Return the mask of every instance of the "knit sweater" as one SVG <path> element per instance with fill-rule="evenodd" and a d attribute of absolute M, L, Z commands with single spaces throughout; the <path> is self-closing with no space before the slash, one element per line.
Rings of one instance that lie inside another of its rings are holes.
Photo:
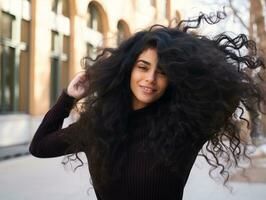
<path fill-rule="evenodd" d="M 128 129 L 131 136 L 130 140 L 131 145 L 127 146 L 128 157 L 125 166 L 121 172 L 119 179 L 108 185 L 105 189 L 99 188 L 94 188 L 98 200 L 181 200 L 183 195 L 183 190 L 193 164 L 202 145 L 195 147 L 188 142 L 179 147 L 176 154 L 180 162 L 178 162 L 178 171 L 173 172 L 168 165 L 160 164 L 154 165 L 158 159 L 154 154 L 148 151 L 142 150 L 142 148 L 148 140 L 147 133 L 147 129 L 145 132 L 145 124 L 149 123 L 149 120 L 152 115 L 154 108 L 153 106 L 148 106 L 146 107 L 135 111 L 130 115 L 129 127 Z M 64 118 L 68 117 L 73 105 L 75 98 L 68 96 L 66 92 L 63 92 L 56 103 L 46 114 L 35 134 L 30 145 L 30 151 L 32 155 L 43 158 L 54 157 L 65 155 L 66 150 L 71 144 L 66 143 L 64 136 L 66 129 L 71 130 L 75 124 L 75 123 L 66 128 L 62 128 Z M 96 169 L 90 165 L 91 157 L 86 154 L 89 164 L 89 168 L 93 183 L 94 172 Z"/>

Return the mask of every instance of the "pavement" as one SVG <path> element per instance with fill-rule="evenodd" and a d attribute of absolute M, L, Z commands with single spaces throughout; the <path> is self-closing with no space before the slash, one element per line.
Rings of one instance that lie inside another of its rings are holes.
<path fill-rule="evenodd" d="M 231 173 L 231 177 L 228 182 L 228 187 L 224 187 L 221 181 L 216 182 L 208 176 L 209 167 L 206 163 L 204 159 L 199 157 L 196 161 L 193 167 L 188 181 L 185 190 L 184 196 L 184 200 L 204 200 L 208 199 L 215 200 L 266 200 L 266 166 L 263 164 L 266 163 L 266 152 L 261 153 L 260 151 L 256 151 L 251 157 L 251 161 L 252 165 L 248 167 L 243 171 L 242 169 L 238 169 Z"/>
<path fill-rule="evenodd" d="M 260 183 L 265 184 L 266 182 L 266 144 L 263 144 L 258 147 L 255 152 L 251 154 L 251 165 L 242 170 L 239 170 L 234 173 L 230 180 L 233 182 L 241 182 L 246 183 L 244 182 L 253 183 Z"/>
<path fill-rule="evenodd" d="M 26 155 L 20 157 L 4 160 L 0 162 L 0 199 L 3 200 L 59 200 L 96 200 L 96 198 L 91 184 L 87 165 L 80 168 L 78 168 L 74 174 L 70 167 L 64 167 L 61 163 L 63 157 L 44 159 L 35 158 L 30 155 Z M 233 189 L 231 190 L 223 186 L 221 182 L 216 182 L 208 176 L 209 167 L 201 157 L 198 157 L 193 167 L 184 192 L 184 200 L 204 200 L 208 199 L 215 200 L 266 200 L 266 176 L 264 162 L 266 163 L 266 153 L 259 153 L 253 156 L 255 163 L 260 160 L 257 164 L 249 168 L 251 174 L 262 179 L 255 179 L 249 182 L 245 179 L 241 178 L 241 173 L 238 171 L 235 172 L 235 177 L 229 181 L 229 186 Z M 85 159 L 84 154 L 82 154 L 83 160 Z"/>

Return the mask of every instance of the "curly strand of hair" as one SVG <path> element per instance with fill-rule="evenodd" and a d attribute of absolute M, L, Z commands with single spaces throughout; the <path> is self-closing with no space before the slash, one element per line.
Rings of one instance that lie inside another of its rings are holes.
<path fill-rule="evenodd" d="M 94 59 L 89 55 L 86 56 L 81 59 L 81 65 L 83 69 L 87 70 L 87 68 L 91 67 L 93 64 L 105 56 L 108 56 L 114 52 L 114 49 L 112 48 L 97 48 L 97 52 L 102 52 L 97 54 L 97 55 Z"/>
<path fill-rule="evenodd" d="M 166 26 L 159 24 L 155 24 L 151 26 L 148 30 L 150 32 L 151 32 L 157 29 L 162 28 L 168 28 Z"/>
<path fill-rule="evenodd" d="M 222 168 L 219 170 L 219 174 L 224 178 L 224 185 L 227 186 L 227 182 L 229 178 L 229 174 L 228 171 L 225 170 L 225 166 L 221 163 L 220 162 L 216 155 L 214 149 L 213 151 L 213 146 L 215 146 L 212 140 L 211 140 L 207 142 L 206 146 L 205 150 L 206 148 L 207 153 L 205 155 L 205 152 L 204 154 L 202 149 L 202 153 L 203 154 L 198 154 L 203 157 L 211 167 L 209 171 L 209 175 L 212 179 L 219 178 L 213 175 L 213 173 L 217 170 L 215 169 Z M 209 157 L 212 156 L 212 159 Z M 209 154 L 210 156 L 208 156 Z"/>
<path fill-rule="evenodd" d="M 262 58 L 257 57 L 251 55 L 256 55 L 257 53 L 257 49 L 254 41 L 248 39 L 246 35 L 242 34 L 240 34 L 234 38 L 232 38 L 224 33 L 221 33 L 215 37 L 213 41 L 216 46 L 226 54 L 227 59 L 229 58 L 235 61 L 236 61 L 240 72 L 240 64 L 242 63 L 247 67 L 251 69 L 254 69 L 260 67 L 264 68 L 264 64 Z M 249 55 L 241 56 L 241 52 L 239 51 L 244 47 L 249 51 Z M 238 55 L 237 56 L 234 50 L 238 51 Z"/>
<path fill-rule="evenodd" d="M 247 119 L 243 117 L 244 113 L 245 113 L 244 108 L 243 108 L 240 106 L 239 106 L 236 108 L 240 110 L 239 119 L 244 121 L 244 123 L 245 121 L 247 125 L 246 126 L 248 130 L 250 127 L 250 123 Z"/>
<path fill-rule="evenodd" d="M 75 161 L 76 163 L 76 159 L 81 163 L 74 168 L 74 172 L 80 167 L 84 165 L 84 163 L 80 157 L 79 157 L 78 153 L 75 153 L 76 158 Z"/>
<path fill-rule="evenodd" d="M 61 161 L 61 165 L 62 163 L 65 167 L 68 163 L 73 171 L 74 172 L 80 167 L 81 167 L 85 164 L 79 156 L 79 154 L 78 156 L 79 152 L 71 154 L 65 156 L 64 158 L 65 159 Z M 73 163 L 76 163 L 78 161 L 81 163 L 79 164 L 73 168 Z M 74 157 L 74 158 L 71 157 L 75 156 Z"/>
<path fill-rule="evenodd" d="M 246 153 L 247 148 L 246 145 L 242 145 L 246 142 L 240 140 L 239 132 L 235 129 L 238 129 L 232 123 L 229 123 L 225 126 L 223 132 L 222 130 L 220 134 L 216 133 L 220 136 L 214 135 L 212 139 L 208 141 L 206 145 L 206 149 L 207 153 L 204 153 L 202 149 L 201 152 L 203 153 L 199 154 L 199 155 L 205 158 L 205 159 L 211 167 L 210 171 L 209 172 L 210 177 L 214 178 L 213 173 L 216 169 L 221 168 L 219 171 L 220 175 L 225 178 L 224 179 L 224 184 L 227 188 L 228 187 L 227 182 L 229 179 L 229 173 L 228 171 L 232 166 L 240 168 L 244 170 L 244 168 L 240 166 L 239 165 L 239 161 L 240 155 L 241 155 L 249 160 L 250 160 Z M 229 142 L 229 145 L 225 143 L 225 142 Z M 221 162 L 218 158 L 222 158 Z M 231 133 L 236 133 L 234 134 L 229 134 Z M 240 148 L 243 147 L 243 149 Z"/>
<path fill-rule="evenodd" d="M 215 13 L 206 14 L 201 12 L 200 13 L 198 17 L 194 19 L 182 20 L 176 26 L 184 32 L 186 32 L 190 29 L 195 29 L 199 28 L 200 25 L 204 20 L 207 24 L 212 25 L 218 23 L 220 20 L 225 19 L 226 15 L 226 13 L 223 7 L 223 11 L 218 11 Z M 194 25 L 192 24 L 195 23 Z M 187 25 L 184 25 L 185 24 Z"/>

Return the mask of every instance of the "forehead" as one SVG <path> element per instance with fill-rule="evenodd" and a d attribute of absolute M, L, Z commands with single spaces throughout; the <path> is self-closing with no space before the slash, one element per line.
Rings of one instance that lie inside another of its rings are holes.
<path fill-rule="evenodd" d="M 153 48 L 147 48 L 149 49 L 145 49 L 139 56 L 137 60 L 138 61 L 143 60 L 147 61 L 151 63 L 157 63 L 158 59 L 157 52 L 157 50 Z"/>

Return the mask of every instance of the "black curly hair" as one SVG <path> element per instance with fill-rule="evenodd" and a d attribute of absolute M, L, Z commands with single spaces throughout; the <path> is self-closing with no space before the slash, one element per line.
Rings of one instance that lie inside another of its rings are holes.
<path fill-rule="evenodd" d="M 175 171 L 178 159 L 175 153 L 175 148 L 188 138 L 197 145 L 206 143 L 205 150 L 200 153 L 214 169 L 219 169 L 220 174 L 224 177 L 224 184 L 228 179 L 228 169 L 232 166 L 238 166 L 238 161 L 243 157 L 247 157 L 247 141 L 243 140 L 240 122 L 245 121 L 248 125 L 253 123 L 256 119 L 245 119 L 242 114 L 255 108 L 250 102 L 261 112 L 261 104 L 265 105 L 265 97 L 259 85 L 246 73 L 246 69 L 257 71 L 264 68 L 263 60 L 258 55 L 255 43 L 243 34 L 232 37 L 225 32 L 211 38 L 197 34 L 196 30 L 203 21 L 209 24 L 215 24 L 225 17 L 223 12 L 219 12 L 214 16 L 202 14 L 196 19 L 181 21 L 176 27 L 167 27 L 160 25 L 154 25 L 148 29 L 136 33 L 116 48 L 105 48 L 99 56 L 94 60 L 89 57 L 83 58 L 86 74 L 89 78 L 90 84 L 88 95 L 82 102 L 79 108 L 80 116 L 76 126 L 77 135 L 69 134 L 69 141 L 73 144 L 72 149 L 76 149 L 76 159 L 79 159 L 78 151 L 83 150 L 94 161 L 88 165 L 94 166 L 94 185 L 106 184 L 110 179 L 120 176 L 111 169 L 122 167 L 126 154 L 118 150 L 128 141 L 127 128 L 129 116 L 132 111 L 132 103 L 130 85 L 130 77 L 132 69 L 138 56 L 147 48 L 156 48 L 159 60 L 158 64 L 167 76 L 169 84 L 163 96 L 158 100 L 160 103 L 152 121 L 148 124 L 150 141 L 147 147 L 158 155 L 159 162 L 165 162 Z M 240 116 L 236 116 L 236 109 L 241 111 Z M 65 163 L 71 160 L 69 155 Z M 121 154 L 117 161 L 117 153 Z"/>

